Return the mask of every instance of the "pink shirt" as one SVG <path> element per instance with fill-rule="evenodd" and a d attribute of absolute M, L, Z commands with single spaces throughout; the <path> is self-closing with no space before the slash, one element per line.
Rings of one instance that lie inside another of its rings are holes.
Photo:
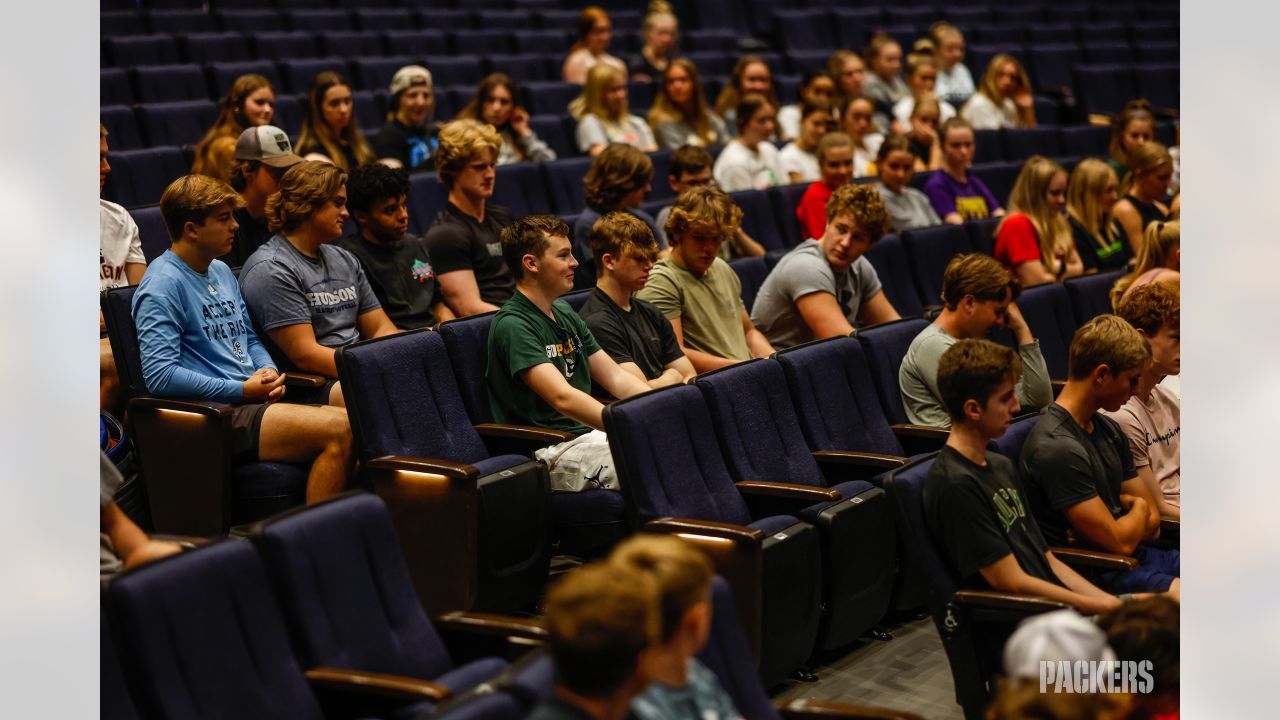
<path fill-rule="evenodd" d="M 1158 384 L 1144 401 L 1135 394 L 1115 413 L 1103 413 L 1119 424 L 1128 439 L 1136 468 L 1150 467 L 1166 502 L 1175 507 L 1180 507 L 1180 400 L 1170 389 Z"/>

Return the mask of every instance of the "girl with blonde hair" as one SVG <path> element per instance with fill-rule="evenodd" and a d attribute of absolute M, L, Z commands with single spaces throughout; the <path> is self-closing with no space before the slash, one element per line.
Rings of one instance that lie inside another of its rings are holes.
<path fill-rule="evenodd" d="M 628 71 L 633 80 L 645 82 L 658 82 L 671 64 L 676 47 L 678 32 L 678 20 L 669 3 L 662 0 L 654 0 L 649 3 L 647 13 L 643 21 L 641 33 L 643 45 L 639 54 L 631 58 L 628 64 Z"/>
<path fill-rule="evenodd" d="M 1067 206 L 1068 220 L 1072 230 L 1073 239 L 1086 271 L 1109 271 L 1124 268 L 1134 256 L 1112 211 L 1119 196 L 1117 175 L 1108 164 L 1093 157 L 1080 162 L 1072 172 L 1068 188 Z"/>
<path fill-rule="evenodd" d="M 700 76 L 695 63 L 687 58 L 675 58 L 661 75 L 661 85 L 648 116 L 648 121 L 660 147 L 674 149 L 684 145 L 704 146 L 725 144 L 730 137 L 724 120 L 710 108 L 705 96 Z"/>
<path fill-rule="evenodd" d="M 1083 274 L 1083 264 L 1073 242 L 1069 226 L 1061 211 L 1066 201 L 1067 173 L 1059 164 L 1048 158 L 1036 154 L 1025 162 L 1012 190 L 1008 204 L 1009 214 L 997 225 L 994 256 L 1010 269 L 1023 287 L 1062 280 Z"/>
<path fill-rule="evenodd" d="M 250 127 L 271 124 L 274 118 L 275 90 L 270 81 L 262 75 L 246 74 L 236 79 L 222 103 L 219 114 L 213 126 L 197 145 L 191 173 L 207 175 L 229 183 L 232 169 L 235 164 L 235 144 L 240 135 Z"/>
<path fill-rule="evenodd" d="M 598 64 L 607 64 L 624 73 L 627 67 L 622 60 L 608 53 L 612 35 L 612 25 L 610 17 L 604 9 L 596 6 L 589 6 L 582 9 L 576 24 L 576 41 L 571 47 L 562 67 L 563 78 L 565 82 L 582 85 L 586 82 L 589 71 Z"/>
<path fill-rule="evenodd" d="M 1138 253 L 1147 227 L 1153 223 L 1169 219 L 1169 209 L 1163 201 L 1167 194 L 1173 171 L 1172 157 L 1165 146 L 1157 142 L 1146 142 L 1129 152 L 1129 166 L 1120 183 L 1121 198 L 1115 205 L 1114 214 L 1122 227 L 1133 251 Z"/>
<path fill-rule="evenodd" d="M 1027 74 L 1017 59 L 1010 55 L 1002 53 L 992 59 L 977 90 L 960 111 L 961 116 L 970 122 L 975 129 L 998 129 L 1004 127 L 1035 127 L 1036 123 L 1031 85 Z"/>
<path fill-rule="evenodd" d="M 315 76 L 308 94 L 308 113 L 304 120 L 297 144 L 297 153 L 307 160 L 329 161 L 344 172 L 374 161 L 377 155 L 366 140 L 355 119 L 353 97 L 350 84 L 337 72 L 323 71 Z"/>
<path fill-rule="evenodd" d="M 1111 292 L 1112 307 L 1116 306 L 1135 289 L 1144 285 L 1167 280 L 1176 282 L 1180 281 L 1180 220 L 1175 220 L 1156 222 L 1148 226 L 1145 232 L 1143 244 L 1138 254 L 1136 263 L 1132 272 L 1117 281 Z"/>
<path fill-rule="evenodd" d="M 963 61 L 965 56 L 965 41 L 962 33 L 957 27 L 946 21 L 938 21 L 929 28 L 929 35 L 933 43 L 935 55 L 938 65 L 938 76 L 935 91 L 940 98 L 957 107 L 963 105 L 974 93 L 976 89 L 972 75 Z"/>
<path fill-rule="evenodd" d="M 578 120 L 576 139 L 579 150 L 592 156 L 597 156 L 611 141 L 632 145 L 646 152 L 657 151 L 657 145 L 648 123 L 640 117 L 629 112 L 627 104 L 627 83 L 625 71 L 616 68 L 610 64 L 600 63 L 590 69 L 581 95 L 570 104 L 568 112 Z"/>
<path fill-rule="evenodd" d="M 1128 171 L 1129 155 L 1139 146 L 1155 139 L 1156 122 L 1149 103 L 1146 99 L 1137 99 L 1129 102 L 1120 115 L 1112 121 L 1112 134 L 1108 150 L 1110 158 L 1108 162 L 1116 174 L 1117 178 L 1123 178 Z"/>

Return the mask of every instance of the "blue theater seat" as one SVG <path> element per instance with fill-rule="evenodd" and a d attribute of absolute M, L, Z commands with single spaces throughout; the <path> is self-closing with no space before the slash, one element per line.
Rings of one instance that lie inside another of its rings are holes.
<path fill-rule="evenodd" d="M 325 54 L 345 57 L 374 56 L 381 55 L 385 50 L 380 33 L 373 31 L 354 31 L 329 28 L 318 33 L 321 50 Z M 337 28 L 342 28 L 346 25 L 338 25 Z"/>
<path fill-rule="evenodd" d="M 1051 378 L 1067 379 L 1069 347 L 1077 326 L 1066 289 L 1059 283 L 1046 283 L 1024 289 L 1016 303 L 1034 337 L 1038 340 Z M 1011 333 L 997 333 L 996 339 L 1005 340 L 1016 349 L 1016 340 Z"/>
<path fill-rule="evenodd" d="M 408 199 L 410 220 L 410 231 L 419 234 L 425 234 L 447 203 L 447 191 L 434 172 L 421 172 L 410 175 L 410 190 Z"/>
<path fill-rule="evenodd" d="M 1006 159 L 1012 161 L 1022 161 L 1031 156 L 1037 154 L 1052 157 L 1062 155 L 1058 127 L 1043 125 L 1033 128 L 1004 128 L 1001 132 L 1001 139 Z"/>
<path fill-rule="evenodd" d="M 117 105 L 131 105 L 133 101 L 133 94 L 126 69 L 121 68 L 101 68 L 100 73 L 100 106 Z"/>
<path fill-rule="evenodd" d="M 1179 84 L 1180 66 L 1175 62 L 1172 63 L 1156 63 L 1137 65 L 1133 68 L 1139 96 L 1147 98 L 1155 107 L 1177 109 L 1180 105 L 1180 95 Z"/>
<path fill-rule="evenodd" d="M 741 295 L 746 311 L 750 313 L 759 290 L 769 273 L 769 269 L 763 256 L 759 257 L 735 258 L 728 263 L 738 276 L 741 284 Z"/>
<path fill-rule="evenodd" d="M 1098 315 L 1112 313 L 1113 309 L 1110 298 L 1110 292 L 1116 281 L 1125 275 L 1125 270 L 1117 270 L 1112 272 L 1091 274 L 1069 279 L 1063 283 L 1070 299 L 1077 326 L 1083 325 Z"/>
<path fill-rule="evenodd" d="M 286 28 L 285 21 L 277 10 L 270 8 L 257 7 L 249 8 L 229 8 L 221 7 L 214 10 L 214 14 L 218 19 L 221 26 L 224 30 L 246 33 L 261 31 L 267 28 Z"/>
<path fill-rule="evenodd" d="M 267 60 L 255 60 L 253 61 L 223 62 L 215 62 L 209 63 L 206 69 L 210 86 L 216 97 L 225 97 L 237 78 L 246 74 L 258 74 L 268 78 L 280 93 L 286 90 L 280 85 L 280 75 L 277 70 L 275 63 Z"/>
<path fill-rule="evenodd" d="M 109 37 L 102 40 L 107 58 L 114 66 L 124 68 L 142 65 L 158 65 L 178 63 L 181 59 L 174 38 L 168 34 L 151 34 L 147 35 Z"/>
<path fill-rule="evenodd" d="M 340 30 L 351 27 L 351 18 L 349 12 L 344 9 L 321 9 L 309 8 L 284 10 L 283 14 L 290 28 L 315 33 Z"/>
<path fill-rule="evenodd" d="M 541 164 L 551 203 L 551 210 L 556 213 L 579 213 L 585 206 L 585 192 L 583 180 L 594 159 L 589 157 L 574 157 Z"/>
<path fill-rule="evenodd" d="M 538 82 L 555 81 L 560 75 L 560 65 L 549 57 L 539 53 L 526 53 L 522 54 L 491 54 L 486 59 L 486 72 L 491 73 L 504 73 L 518 83 L 531 81 Z"/>
<path fill-rule="evenodd" d="M 415 20 L 413 12 L 407 8 L 389 7 L 355 7 L 352 11 L 354 21 L 357 28 L 364 31 L 379 31 L 409 29 L 415 27 Z"/>
<path fill-rule="evenodd" d="M 357 87 L 375 91 L 389 88 L 391 81 L 395 74 L 402 66 L 417 64 L 414 56 L 402 55 L 395 56 L 357 57 L 350 59 L 352 75 L 351 80 Z"/>
<path fill-rule="evenodd" d="M 818 7 L 818 9 L 791 9 L 774 11 L 774 27 L 781 47 L 788 50 L 803 49 L 823 49 L 836 47 L 836 40 L 826 10 Z"/>
<path fill-rule="evenodd" d="M 1076 65 L 1073 69 L 1075 92 L 1082 110 L 1089 113 L 1119 113 L 1127 102 L 1136 96 L 1137 92 L 1132 69 L 1129 65 Z"/>
<path fill-rule="evenodd" d="M 246 34 L 257 58 L 277 61 L 313 58 L 321 55 L 315 33 L 299 30 L 291 31 L 274 31 L 252 32 Z"/>
<path fill-rule="evenodd" d="M 930 322 L 922 318 L 905 318 L 900 320 L 881 324 L 860 331 L 856 336 L 864 351 L 875 387 L 886 417 L 893 423 L 903 424 L 908 423 L 899 388 L 899 368 L 912 341 Z"/>
<path fill-rule="evenodd" d="M 1032 43 L 1027 52 L 1030 67 L 1028 69 L 1033 86 L 1043 91 L 1050 89 L 1058 90 L 1072 88 L 1071 66 L 1080 61 L 1080 48 L 1074 43 Z"/>
<path fill-rule="evenodd" d="M 1007 206 L 1010 193 L 1022 166 L 1022 161 L 1011 161 L 1007 162 L 996 162 L 977 164 L 971 167 L 971 172 L 982 178 L 992 193 L 1003 205 Z"/>
<path fill-rule="evenodd" d="M 158 203 L 161 195 L 170 182 L 188 172 L 188 165 L 177 146 L 166 146 L 116 152 L 110 154 L 110 163 L 112 167 L 102 194 L 104 198 L 128 207 Z"/>
<path fill-rule="evenodd" d="M 129 211 L 138 227 L 143 252 L 148 265 L 170 248 L 171 243 L 159 206 L 148 206 L 150 207 L 135 208 Z"/>
<path fill-rule="evenodd" d="M 425 63 L 435 77 L 442 78 L 436 82 L 451 85 L 475 85 L 484 77 L 480 58 L 472 56 L 454 57 L 434 57 L 430 56 L 425 58 Z"/>
<path fill-rule="evenodd" d="M 903 244 L 910 259 L 916 286 L 920 292 L 920 300 L 927 305 L 940 303 L 943 275 L 948 264 L 955 255 L 974 252 L 968 232 L 962 225 L 944 225 L 908 230 L 902 234 Z"/>
<path fill-rule="evenodd" d="M 171 33 L 176 36 L 194 33 L 205 33 L 218 31 L 219 27 L 215 17 L 202 10 L 171 10 L 167 9 L 159 10 L 153 9 L 146 13 L 148 24 L 152 33 Z"/>
<path fill-rule="evenodd" d="M 459 55 L 475 55 L 486 56 L 497 53 L 508 53 L 513 52 L 512 32 L 506 29 L 493 29 L 487 28 L 474 30 L 455 30 L 450 32 L 453 52 Z"/>
<path fill-rule="evenodd" d="M 743 212 L 742 229 L 749 236 L 763 246 L 766 250 L 784 250 L 790 246 L 785 241 L 774 214 L 774 208 L 768 192 L 763 190 L 747 190 L 730 193 L 729 196 Z"/>
<path fill-rule="evenodd" d="M 218 61 L 235 61 L 250 60 L 253 56 L 244 40 L 243 34 L 234 32 L 207 32 L 179 36 L 178 41 L 185 61 L 202 65 L 206 63 Z"/>
<path fill-rule="evenodd" d="M 111 151 L 139 149 L 145 147 L 139 125 L 132 108 L 126 105 L 107 105 L 101 107 L 99 112 L 100 120 L 108 133 L 107 142 Z"/>
<path fill-rule="evenodd" d="M 875 270 L 882 285 L 882 290 L 892 306 L 904 317 L 920 315 L 923 311 L 923 305 L 912 275 L 910 262 L 899 236 L 888 234 L 876 241 L 864 254 Z"/>
<path fill-rule="evenodd" d="M 1003 217 L 989 217 L 966 222 L 964 226 L 970 237 L 970 242 L 975 251 L 990 255 L 994 255 L 994 233 Z"/>
<path fill-rule="evenodd" d="M 212 126 L 218 115 L 218 106 L 206 99 L 138 105 L 136 110 L 139 122 L 151 146 L 173 145 L 178 146 L 196 144 Z"/>
<path fill-rule="evenodd" d="M 1134 60 L 1134 53 L 1127 41 L 1105 40 L 1101 41 L 1086 41 L 1082 43 L 1083 54 L 1086 62 L 1092 64 L 1112 64 L 1119 65 L 1132 64 Z"/>
<path fill-rule="evenodd" d="M 208 92 L 200 66 L 192 64 L 144 66 L 131 68 L 130 73 L 137 102 L 145 103 L 170 102 L 185 100 L 203 100 L 208 98 Z"/>
<path fill-rule="evenodd" d="M 468 29 L 475 26 L 474 17 L 471 11 L 466 9 L 439 8 L 433 7 L 418 7 L 416 11 L 418 18 L 418 27 L 434 30 L 447 30 Z"/>
<path fill-rule="evenodd" d="M 782 246 L 788 248 L 793 247 L 806 239 L 801 229 L 796 213 L 796 209 L 803 195 L 809 184 L 805 183 L 785 185 L 772 188 L 768 191 L 773 208 L 775 220 L 778 224 Z"/>
<path fill-rule="evenodd" d="M 562 62 L 567 50 L 573 43 L 573 35 L 571 31 L 563 29 L 526 29 L 514 34 L 514 52 L 525 53 L 554 54 L 558 58 L 558 62 Z M 572 28 L 571 24 L 565 28 Z"/>
<path fill-rule="evenodd" d="M 398 55 L 425 56 L 437 56 L 446 55 L 449 51 L 448 39 L 444 31 L 429 27 L 421 30 L 406 29 L 387 30 L 383 32 L 383 38 L 388 52 Z M 436 79 L 433 74 L 433 80 L 439 85 L 444 79 Z M 435 72 L 433 68 L 428 69 Z"/>
<path fill-rule="evenodd" d="M 1110 127 L 1104 126 L 1081 125 L 1059 128 L 1060 143 L 1062 152 L 1070 155 L 1100 157 L 1107 157 L 1111 133 Z"/>
<path fill-rule="evenodd" d="M 568 83 L 557 81 L 549 82 L 527 82 L 523 84 L 524 97 L 522 103 L 531 115 L 553 115 L 562 116 L 566 114 L 568 104 L 581 93 L 581 87 Z"/>
<path fill-rule="evenodd" d="M 124 10 L 108 10 L 104 8 L 100 15 L 100 35 L 104 37 L 115 36 L 140 35 L 147 33 L 141 13 L 135 8 Z"/>
<path fill-rule="evenodd" d="M 319 72 L 332 71 L 337 72 L 344 77 L 350 77 L 350 67 L 346 58 L 334 56 L 315 58 L 302 58 L 281 60 L 277 64 L 283 83 L 282 91 L 305 96 L 309 91 L 314 79 Z"/>

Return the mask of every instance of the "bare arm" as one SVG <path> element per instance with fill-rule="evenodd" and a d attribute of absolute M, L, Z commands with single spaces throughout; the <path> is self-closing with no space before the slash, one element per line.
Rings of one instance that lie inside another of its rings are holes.
<path fill-rule="evenodd" d="M 962 216 L 957 212 L 952 211 L 946 214 L 943 218 L 943 222 L 947 224 L 963 224 L 964 220 Z"/>
<path fill-rule="evenodd" d="M 671 318 L 673 330 L 676 338 L 687 359 L 691 362 L 697 372 L 701 373 L 734 364 L 736 361 L 689 348 L 684 341 L 681 322 L 681 318 Z"/>
<path fill-rule="evenodd" d="M 125 276 L 129 285 L 135 285 L 139 284 L 143 276 L 147 266 L 143 263 L 126 263 L 124 267 Z"/>
<path fill-rule="evenodd" d="M 740 226 L 732 240 L 739 256 L 746 257 L 754 257 L 764 255 L 766 251 L 761 244 L 752 239 Z"/>
<path fill-rule="evenodd" d="M 625 371 L 603 350 L 599 350 L 587 358 L 592 378 L 615 397 L 620 399 L 628 397 L 651 389 L 649 383 Z"/>
<path fill-rule="evenodd" d="M 618 365 L 621 370 L 644 382 L 651 389 L 655 389 L 684 383 L 696 374 L 692 365 L 686 357 L 682 357 L 666 366 L 661 374 L 656 378 L 648 379 L 636 363 L 632 362 L 619 363 Z"/>
<path fill-rule="evenodd" d="M 1114 518 L 1101 499 L 1096 497 L 1067 508 L 1066 514 L 1077 534 L 1093 545 L 1108 552 L 1124 555 L 1132 555 L 1140 541 L 1146 535 L 1148 518 L 1146 502 L 1140 498 L 1135 498 L 1127 513 L 1118 519 Z"/>
<path fill-rule="evenodd" d="M 1164 494 L 1159 487 L 1156 477 L 1150 466 L 1137 468 L 1138 478 L 1146 488 L 1148 494 L 1153 501 L 1157 511 L 1160 516 L 1180 519 L 1180 508 L 1170 504 L 1164 499 Z"/>
<path fill-rule="evenodd" d="M 1021 567 L 1011 552 L 999 560 L 981 569 L 982 576 L 993 589 L 1000 591 L 1035 595 L 1066 603 L 1085 614 L 1093 614 L 1110 611 L 1120 606 L 1121 600 L 1112 596 L 1098 597 L 1071 589 L 1065 588 L 1027 574 Z"/>
<path fill-rule="evenodd" d="M 900 319 L 900 315 L 888 300 L 883 291 L 880 291 L 860 307 L 859 313 L 859 322 L 865 325 L 887 322 Z"/>
<path fill-rule="evenodd" d="M 524 382 L 538 395 L 558 412 L 570 418 L 595 429 L 603 430 L 602 414 L 603 404 L 598 400 L 570 385 L 558 369 L 551 363 L 545 362 L 519 372 L 520 379 Z"/>
<path fill-rule="evenodd" d="M 816 339 L 823 339 L 840 336 L 846 336 L 853 332 L 853 328 L 841 310 L 834 296 L 827 292 L 819 291 L 804 295 L 796 300 L 796 307 L 807 325 L 813 333 Z"/>
<path fill-rule="evenodd" d="M 377 308 L 358 315 L 357 324 L 362 339 L 371 339 L 401 332 L 392 322 L 382 308 Z"/>
<path fill-rule="evenodd" d="M 1142 499 L 1146 505 L 1147 523 L 1145 539 L 1152 539 L 1159 536 L 1161 517 L 1157 500 L 1139 474 L 1121 483 L 1121 501 L 1125 503 L 1125 495 Z"/>
<path fill-rule="evenodd" d="M 100 511 L 100 526 L 107 534 L 116 553 L 123 562 L 126 569 L 182 551 L 182 547 L 175 543 L 151 540 L 121 509 L 113 500 Z"/>
<path fill-rule="evenodd" d="M 1119 222 L 1127 237 L 1134 255 L 1138 255 L 1142 245 L 1143 237 L 1143 229 L 1141 216 L 1138 210 L 1127 199 L 1121 199 L 1113 206 L 1113 215 Z"/>
<path fill-rule="evenodd" d="M 804 181 L 804 177 L 802 173 L 792 171 L 788 171 L 788 182 L 791 184 L 798 184 Z"/>
<path fill-rule="evenodd" d="M 1028 287 L 1034 285 L 1056 281 L 1056 279 L 1044 266 L 1040 261 L 1030 261 L 1017 264 L 1014 268 L 1015 275 L 1023 287 Z"/>
<path fill-rule="evenodd" d="M 459 318 L 500 309 L 496 306 L 485 302 L 481 298 L 473 270 L 457 270 L 437 275 L 437 281 L 445 302 L 450 310 Z"/>
<path fill-rule="evenodd" d="M 275 343 L 300 370 L 333 378 L 338 376 L 335 359 L 335 350 L 321 345 L 316 340 L 313 327 L 310 323 L 298 323 L 269 330 L 268 334 Z"/>
<path fill-rule="evenodd" d="M 1057 558 L 1053 552 L 1047 552 L 1046 557 L 1051 568 L 1060 581 L 1071 591 L 1102 601 L 1119 601 L 1113 595 L 1099 588 L 1068 565 Z"/>
<path fill-rule="evenodd" d="M 760 331 L 754 327 L 746 310 L 742 308 L 741 313 L 744 331 L 747 345 L 753 357 L 760 358 L 767 358 L 775 352 L 774 348 Z"/>
<path fill-rule="evenodd" d="M 1027 345 L 1033 343 L 1035 339 L 1030 329 L 1015 302 L 1011 302 L 1007 307 L 1005 327 L 1015 334 L 1016 340 L 1019 346 Z"/>

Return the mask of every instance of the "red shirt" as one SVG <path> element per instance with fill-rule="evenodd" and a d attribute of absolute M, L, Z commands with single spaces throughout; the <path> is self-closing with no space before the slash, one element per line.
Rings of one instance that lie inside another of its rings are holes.
<path fill-rule="evenodd" d="M 833 189 L 827 186 L 823 181 L 819 180 L 811 184 L 804 193 L 796 209 L 796 214 L 804 234 L 803 239 L 821 239 L 825 233 L 826 217 L 825 207 L 830 197 L 833 193 Z"/>
<path fill-rule="evenodd" d="M 1011 270 L 1023 262 L 1041 262 L 1041 256 L 1038 237 L 1035 227 L 1029 217 L 1021 213 L 1012 213 L 1001 224 L 995 238 L 994 257 Z"/>

